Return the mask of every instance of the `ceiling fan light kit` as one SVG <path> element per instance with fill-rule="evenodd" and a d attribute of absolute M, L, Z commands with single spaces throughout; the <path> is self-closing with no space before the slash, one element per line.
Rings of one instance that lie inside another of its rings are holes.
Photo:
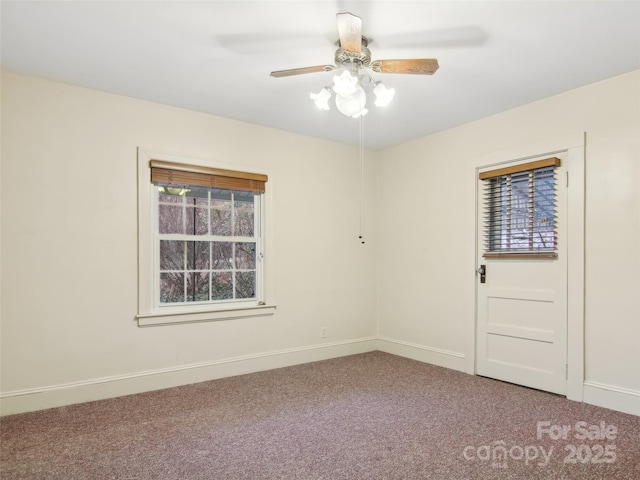
<path fill-rule="evenodd" d="M 362 19 L 350 13 L 340 13 L 336 15 L 339 38 L 339 47 L 335 53 L 335 66 L 323 65 L 271 72 L 271 76 L 278 78 L 287 76 L 319 72 L 326 72 L 341 68 L 342 73 L 334 75 L 333 82 L 333 87 L 324 87 L 317 93 L 311 93 L 310 98 L 320 110 L 330 110 L 329 101 L 335 92 L 335 101 L 338 111 L 345 116 L 356 118 L 364 116 L 368 111 L 366 107 L 367 97 L 364 87 L 373 85 L 373 92 L 376 97 L 375 106 L 380 107 L 388 105 L 395 95 L 395 88 L 388 89 L 379 81 L 374 82 L 372 78 L 367 72 L 361 73 L 361 70 L 370 70 L 377 73 L 398 73 L 432 75 L 439 67 L 436 59 L 379 60 L 371 62 L 371 53 L 368 47 L 369 40 L 361 34 L 362 28 Z"/>
<path fill-rule="evenodd" d="M 373 81 L 369 75 L 358 75 L 358 68 L 354 74 L 349 69 L 345 69 L 340 75 L 334 75 L 333 80 L 334 84 L 332 88 L 328 87 L 323 87 L 318 94 L 311 93 L 310 98 L 319 109 L 324 110 L 329 110 L 329 100 L 333 96 L 332 92 L 335 93 L 335 101 L 338 111 L 342 114 L 349 117 L 356 118 L 365 115 L 368 111 L 366 108 L 367 97 L 363 85 L 370 85 Z M 380 82 L 375 81 L 373 91 L 376 96 L 376 100 L 375 105 L 379 107 L 388 105 L 395 94 L 395 89 L 388 89 Z"/>
<path fill-rule="evenodd" d="M 329 101 L 335 92 L 335 104 L 339 112 L 346 116 L 357 118 L 367 113 L 366 104 L 366 94 L 361 84 L 363 78 L 352 74 L 349 70 L 345 70 L 339 75 L 335 75 L 333 79 L 334 83 L 333 87 L 324 87 L 317 93 L 311 93 L 310 96 L 316 107 L 322 110 L 330 110 Z M 394 93 L 393 89 L 387 89 L 377 81 L 374 91 L 379 98 L 376 102 L 376 106 L 382 106 L 388 104 Z M 378 88 L 377 94 L 375 88 Z"/>

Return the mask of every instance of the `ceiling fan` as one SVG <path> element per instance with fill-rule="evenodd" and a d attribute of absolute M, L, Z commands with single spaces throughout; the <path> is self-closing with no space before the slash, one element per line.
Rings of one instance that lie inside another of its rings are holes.
<path fill-rule="evenodd" d="M 334 76 L 334 84 L 332 88 L 324 86 L 318 94 L 311 93 L 310 97 L 319 109 L 329 110 L 328 100 L 336 93 L 336 108 L 344 115 L 355 118 L 363 116 L 367 113 L 366 104 L 366 94 L 362 86 L 373 85 L 373 90 L 376 96 L 376 106 L 383 106 L 389 104 L 395 93 L 395 89 L 388 89 L 380 82 L 375 82 L 367 73 L 361 74 L 360 68 L 368 69 L 377 73 L 389 73 L 431 75 L 435 73 L 439 67 L 437 59 L 371 60 L 371 53 L 368 47 L 369 39 L 362 35 L 362 22 L 361 18 L 350 13 L 340 13 L 336 15 L 339 39 L 338 48 L 335 53 L 335 65 L 321 65 L 275 71 L 271 71 L 271 76 L 277 78 L 310 73 L 327 72 L 337 69 L 344 69 L 341 75 Z"/>
<path fill-rule="evenodd" d="M 393 60 L 381 60 L 371 61 L 371 53 L 368 47 L 369 40 L 362 35 L 362 22 L 361 18 L 350 13 L 340 13 L 336 15 L 339 38 L 339 47 L 335 53 L 335 65 L 322 65 L 274 71 L 270 75 L 277 78 L 295 75 L 319 72 L 325 72 L 353 64 L 359 67 L 366 67 L 377 73 L 421 74 L 426 75 L 433 75 L 439 67 L 437 59 L 415 59 Z"/>

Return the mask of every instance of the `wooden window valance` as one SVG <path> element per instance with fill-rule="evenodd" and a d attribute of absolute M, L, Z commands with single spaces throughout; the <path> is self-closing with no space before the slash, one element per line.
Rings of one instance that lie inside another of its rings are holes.
<path fill-rule="evenodd" d="M 256 193 L 263 193 L 268 179 L 267 175 L 223 169 L 178 163 L 159 160 L 150 160 L 151 183 L 158 185 L 194 186 L 232 190 L 250 191 Z"/>
<path fill-rule="evenodd" d="M 544 159 L 516 165 L 483 172 L 479 173 L 479 179 L 482 180 L 510 174 L 518 173 L 545 167 L 560 167 L 560 159 L 556 157 L 552 157 Z"/>

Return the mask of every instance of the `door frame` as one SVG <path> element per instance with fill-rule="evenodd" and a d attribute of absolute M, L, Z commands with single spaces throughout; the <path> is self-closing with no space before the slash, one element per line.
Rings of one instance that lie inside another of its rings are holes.
<path fill-rule="evenodd" d="M 567 195 L 567 356 L 567 399 L 583 402 L 584 370 L 584 275 L 585 257 L 584 253 L 585 239 L 585 165 L 586 133 L 580 133 L 561 138 L 518 147 L 481 156 L 474 159 L 475 213 L 475 241 L 474 266 L 469 270 L 473 272 L 474 290 L 474 305 L 473 326 L 469 329 L 471 333 L 467 339 L 467 351 L 471 353 L 466 359 L 466 372 L 476 375 L 476 350 L 478 299 L 478 282 L 475 272 L 481 262 L 478 256 L 478 229 L 480 220 L 478 216 L 478 174 L 480 169 L 520 160 L 565 152 L 567 156 L 566 164 L 567 178 L 558 181 L 568 182 Z"/>

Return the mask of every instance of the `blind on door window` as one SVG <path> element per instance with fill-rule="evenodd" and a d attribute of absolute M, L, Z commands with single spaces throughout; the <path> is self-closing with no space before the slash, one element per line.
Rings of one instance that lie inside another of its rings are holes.
<path fill-rule="evenodd" d="M 483 200 L 484 220 L 484 257 L 522 258 L 523 256 L 547 258 L 555 258 L 557 245 L 556 204 L 556 172 L 561 163 L 557 157 L 546 159 L 480 173 L 479 178 L 484 182 Z"/>

